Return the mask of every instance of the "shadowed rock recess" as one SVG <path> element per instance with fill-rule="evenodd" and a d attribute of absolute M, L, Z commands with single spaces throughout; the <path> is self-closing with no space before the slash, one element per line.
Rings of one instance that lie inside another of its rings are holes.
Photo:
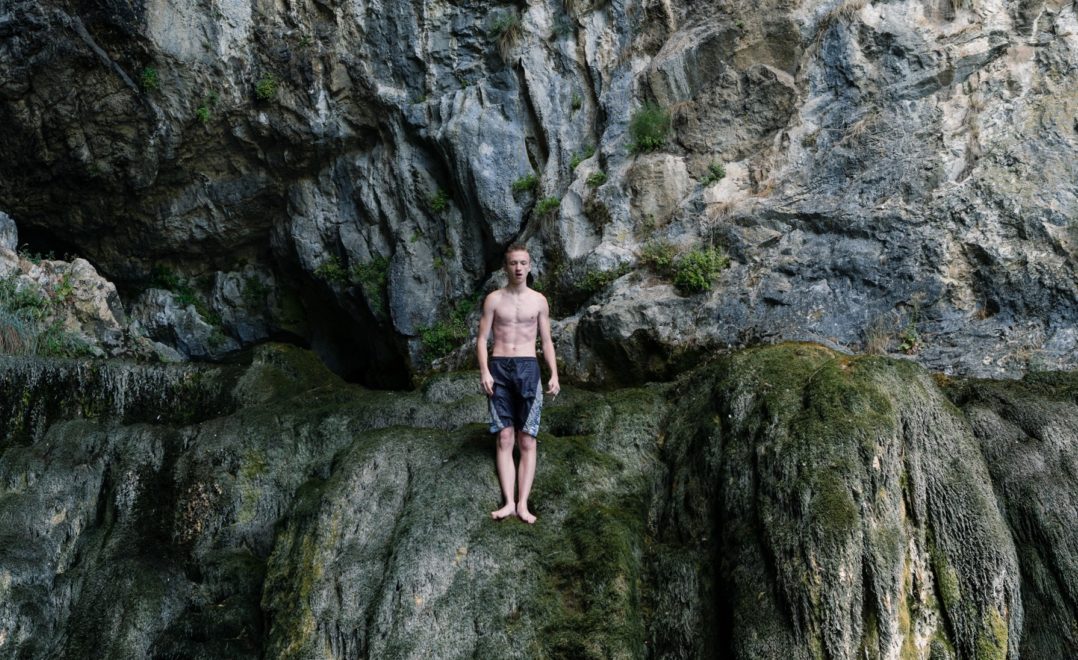
<path fill-rule="evenodd" d="M 602 392 L 569 389 L 546 409 L 534 503 L 538 525 L 488 520 L 498 496 L 491 442 L 474 373 L 436 375 L 415 393 L 376 392 L 342 382 L 307 351 L 272 343 L 255 350 L 247 364 L 215 367 L 144 366 L 41 358 L 3 358 L 0 409 L 0 658 L 357 658 L 547 657 L 552 658 L 1063 658 L 1078 655 L 1078 482 L 1078 377 L 1053 372 L 1011 382 L 935 378 L 911 362 L 876 357 L 852 358 L 815 345 L 787 344 L 715 357 L 674 383 Z"/>

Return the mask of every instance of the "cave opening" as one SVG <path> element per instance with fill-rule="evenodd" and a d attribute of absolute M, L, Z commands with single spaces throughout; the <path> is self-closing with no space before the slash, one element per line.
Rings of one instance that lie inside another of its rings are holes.
<path fill-rule="evenodd" d="M 51 231 L 25 223 L 21 223 L 13 217 L 17 228 L 18 236 L 17 252 L 34 261 L 45 259 L 59 259 L 70 261 L 77 257 L 83 256 L 84 252 L 76 245 L 57 236 Z"/>

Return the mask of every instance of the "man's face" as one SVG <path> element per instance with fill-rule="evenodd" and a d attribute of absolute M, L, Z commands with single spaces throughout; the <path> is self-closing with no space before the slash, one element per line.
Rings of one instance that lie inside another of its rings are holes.
<path fill-rule="evenodd" d="M 514 251 L 506 254 L 505 267 L 509 282 L 513 284 L 520 284 L 526 282 L 526 278 L 530 270 L 530 258 L 527 252 L 523 251 Z"/>

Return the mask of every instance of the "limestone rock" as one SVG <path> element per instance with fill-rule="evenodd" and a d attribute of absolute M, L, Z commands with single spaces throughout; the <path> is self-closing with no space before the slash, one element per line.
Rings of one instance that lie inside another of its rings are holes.
<path fill-rule="evenodd" d="M 0 394 L 0 540 L 0 657 L 183 655 L 214 658 L 493 655 L 717 657 L 1070 657 L 1077 650 L 1069 590 L 1075 575 L 1073 483 L 1078 414 L 1073 374 L 1044 373 L 1016 382 L 934 378 L 910 361 L 843 355 L 811 344 L 788 344 L 707 357 L 674 384 L 596 392 L 567 389 L 545 408 L 533 505 L 540 517 L 537 526 L 488 520 L 498 496 L 485 405 L 472 372 L 434 376 L 420 392 L 376 392 L 343 383 L 310 352 L 270 343 L 254 350 L 249 364 L 217 367 L 156 366 L 5 357 L 0 363 L 6 386 Z"/>
<path fill-rule="evenodd" d="M 854 351 L 901 352 L 940 372 L 1013 376 L 1038 365 L 1076 366 L 1074 191 L 1074 7 L 1032 2 L 925 8 L 919 3 L 819 2 L 732 7 L 690 2 L 564 3 L 494 6 L 479 3 L 299 4 L 287 11 L 232 0 L 207 13 L 173 1 L 80 7 L 57 1 L 13 0 L 3 16 L 0 118 L 9 128 L 0 139 L 0 208 L 19 219 L 33 250 L 79 253 L 119 285 L 121 292 L 142 292 L 161 263 L 190 278 L 210 277 L 198 290 L 240 345 L 288 334 L 314 347 L 335 370 L 355 381 L 403 386 L 429 367 L 420 335 L 483 289 L 511 240 L 529 240 L 546 273 L 573 271 L 561 312 L 568 318 L 605 301 L 604 291 L 574 291 L 590 271 L 628 262 L 651 240 L 726 248 L 733 270 L 701 298 L 694 332 L 656 350 L 673 354 L 715 342 L 733 347 L 759 339 L 809 338 Z M 253 268 L 278 304 L 247 310 L 212 279 Z M 649 101 L 669 112 L 672 127 L 637 154 L 633 115 Z M 616 364 L 570 364 L 576 374 L 609 372 Z M 536 213 L 543 199 L 560 201 L 556 212 Z M 356 336 L 379 349 L 355 351 Z M 585 360 L 598 354 L 566 347 Z"/>
<path fill-rule="evenodd" d="M 0 210 L 0 247 L 12 252 L 16 251 L 18 244 L 18 234 L 17 227 L 13 219 L 5 213 Z"/>
<path fill-rule="evenodd" d="M 234 339 L 224 333 L 219 326 L 209 323 L 194 304 L 181 301 L 175 293 L 162 289 L 148 289 L 136 301 L 131 315 L 139 324 L 141 329 L 152 339 L 176 347 L 184 356 L 198 358 L 217 358 L 237 349 L 239 345 Z"/>

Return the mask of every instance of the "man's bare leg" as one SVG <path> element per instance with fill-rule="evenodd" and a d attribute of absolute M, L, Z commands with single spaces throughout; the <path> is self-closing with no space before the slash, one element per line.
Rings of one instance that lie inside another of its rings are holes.
<path fill-rule="evenodd" d="M 494 520 L 500 520 L 516 514 L 516 503 L 514 497 L 515 485 L 515 473 L 513 457 L 514 438 L 514 428 L 506 427 L 499 432 L 497 439 L 496 465 L 500 484 L 505 504 L 502 508 L 492 512 L 491 515 Z"/>
<path fill-rule="evenodd" d="M 525 522 L 531 524 L 535 522 L 536 518 L 528 509 L 528 499 L 534 476 L 536 465 L 537 454 L 535 437 L 525 433 L 521 432 L 517 434 L 517 439 L 520 450 L 519 475 L 518 474 L 519 494 L 516 509 L 517 515 Z"/>

